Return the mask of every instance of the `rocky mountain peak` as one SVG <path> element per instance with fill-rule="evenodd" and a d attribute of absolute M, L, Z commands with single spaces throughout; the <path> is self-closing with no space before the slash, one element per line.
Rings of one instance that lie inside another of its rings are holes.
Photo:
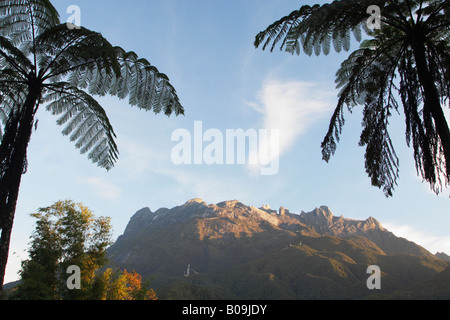
<path fill-rule="evenodd" d="M 151 209 L 149 207 L 145 207 L 141 209 L 142 210 L 137 211 L 135 215 L 136 217 L 141 216 L 139 217 L 144 217 L 152 213 Z"/>
<path fill-rule="evenodd" d="M 370 216 L 367 220 L 356 220 L 345 218 L 342 216 L 339 217 L 335 216 L 327 206 L 322 206 L 308 213 L 302 212 L 300 216 L 300 221 L 309 226 L 321 234 L 326 234 L 336 236 L 343 236 L 353 234 L 358 234 L 371 230 L 386 231 L 377 220 Z"/>
<path fill-rule="evenodd" d="M 346 237 L 355 236 L 364 236 L 373 241 L 387 254 L 402 252 L 405 253 L 431 256 L 432 254 L 421 247 L 404 239 L 399 238 L 384 228 L 375 218 L 371 217 L 365 220 L 357 220 L 345 218 L 341 215 L 336 217 L 327 206 L 319 207 L 310 212 L 293 213 L 281 206 L 278 211 L 271 209 L 269 205 L 265 205 L 259 208 L 248 206 L 237 200 L 226 201 L 215 204 L 208 204 L 202 199 L 196 198 L 188 201 L 184 204 L 171 209 L 163 208 L 153 212 L 147 207 L 141 209 L 130 219 L 123 236 L 141 236 L 138 234 L 148 234 L 172 226 L 188 224 L 195 225 L 196 231 L 203 239 L 213 236 L 217 238 L 234 236 L 239 237 L 243 234 L 249 235 L 260 233 L 268 228 L 297 233 L 313 233 L 324 236 Z"/>
<path fill-rule="evenodd" d="M 195 199 L 192 199 L 186 202 L 185 205 L 196 204 L 202 204 L 206 205 L 206 203 L 203 199 L 197 198 L 193 198 Z"/>
<path fill-rule="evenodd" d="M 323 294 L 340 290 L 347 295 L 350 283 L 365 286 L 367 265 L 383 262 L 384 281 L 394 279 L 391 283 L 399 283 L 405 279 L 410 287 L 411 274 L 416 274 L 418 279 L 423 279 L 424 272 L 440 272 L 450 265 L 445 260 L 450 258 L 442 252 L 434 255 L 413 242 L 398 237 L 387 230 L 373 217 L 363 220 L 355 220 L 334 215 L 328 207 L 322 206 L 309 212 L 291 213 L 282 206 L 277 212 L 266 205 L 261 208 L 246 205 L 236 200 L 207 205 L 202 199 L 192 199 L 181 205 L 170 209 L 162 208 L 154 212 L 147 208 L 140 209 L 131 219 L 125 233 L 108 250 L 108 257 L 113 264 L 124 269 L 134 269 L 144 276 L 154 277 L 164 286 L 170 278 L 171 287 L 173 277 L 185 275 L 186 266 L 190 266 L 193 281 L 215 284 L 207 290 L 237 290 L 240 298 L 253 299 L 258 297 L 248 290 L 253 287 L 255 293 L 267 292 L 269 296 L 264 295 L 260 298 L 292 299 L 308 298 L 312 288 L 318 288 L 318 297 L 324 298 Z M 291 290 L 290 286 L 298 283 L 302 284 Z M 183 277 L 183 287 L 189 278 Z M 403 269 L 410 266 L 405 275 Z M 186 292 L 185 287 L 178 292 Z"/>
<path fill-rule="evenodd" d="M 438 252 L 434 255 L 438 258 L 443 260 L 450 261 L 450 256 L 443 252 Z"/>
<path fill-rule="evenodd" d="M 246 206 L 244 204 L 237 200 L 230 200 L 228 201 L 224 201 L 217 204 L 216 205 L 217 207 L 224 208 L 226 207 L 231 209 L 237 206 L 240 207 Z"/>
<path fill-rule="evenodd" d="M 288 214 L 289 214 L 289 210 L 285 208 L 282 206 L 281 206 L 279 210 L 279 213 L 277 213 L 281 216 L 284 216 Z"/>
<path fill-rule="evenodd" d="M 379 221 L 372 217 L 370 217 L 366 220 L 365 220 L 367 228 L 372 229 L 377 229 L 384 230 L 384 229 Z"/>
<path fill-rule="evenodd" d="M 271 207 L 267 204 L 264 205 L 258 209 L 260 210 L 270 214 L 275 214 L 278 212 L 275 210 L 271 209 Z"/>
<path fill-rule="evenodd" d="M 327 227 L 333 223 L 333 220 L 334 216 L 328 207 L 322 206 L 322 207 L 314 209 L 313 211 L 308 213 L 302 212 L 299 219 L 307 225 L 325 227 Z"/>
<path fill-rule="evenodd" d="M 153 214 L 149 207 L 145 207 L 136 212 L 132 217 L 129 222 L 126 228 L 125 233 L 131 233 L 135 232 L 140 229 L 144 226 L 150 223 L 150 218 Z"/>
<path fill-rule="evenodd" d="M 327 206 L 321 206 L 308 213 L 302 212 L 300 215 L 290 212 L 282 206 L 278 211 L 272 209 L 266 204 L 259 208 L 252 206 L 248 206 L 237 200 L 231 200 L 209 205 L 202 199 L 195 198 L 188 201 L 183 205 L 170 209 L 162 208 L 153 213 L 148 207 L 140 209 L 131 219 L 124 233 L 133 233 L 151 226 L 156 227 L 186 221 L 193 219 L 202 219 L 222 216 L 223 217 L 227 216 L 231 219 L 249 219 L 264 220 L 275 226 L 288 223 L 298 225 L 299 223 L 309 227 L 321 234 L 340 235 L 353 234 L 370 230 L 384 230 L 380 223 L 371 216 L 366 220 L 357 220 L 347 219 L 341 216 L 337 218 Z"/>
<path fill-rule="evenodd" d="M 334 216 L 330 209 L 326 206 L 321 206 L 320 208 L 316 209 L 317 211 L 317 213 L 319 213 L 323 215 L 328 218 L 333 218 Z"/>

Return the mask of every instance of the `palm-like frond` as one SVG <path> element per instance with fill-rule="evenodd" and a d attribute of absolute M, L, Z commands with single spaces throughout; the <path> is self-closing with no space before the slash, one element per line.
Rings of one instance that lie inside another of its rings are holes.
<path fill-rule="evenodd" d="M 27 72 L 32 65 L 30 61 L 25 57 L 21 51 L 14 47 L 8 39 L 0 35 L 0 120 L 0 142 L 1 142 L 3 135 L 2 125 L 6 127 L 8 121 L 13 114 L 17 112 L 19 108 L 24 102 L 26 98 L 27 88 L 26 82 Z"/>
<path fill-rule="evenodd" d="M 364 42 L 361 49 L 355 51 L 342 64 L 336 75 L 337 88 L 341 88 L 338 105 L 332 118 L 329 130 L 322 144 L 323 159 L 328 162 L 335 151 L 344 123 L 344 109 L 346 105 L 350 110 L 357 105 L 364 105 L 363 129 L 360 141 L 360 146 L 366 146 L 366 171 L 371 178 L 373 186 L 383 187 L 386 195 L 391 195 L 396 183 L 399 171 L 399 163 L 388 131 L 389 119 L 393 110 L 398 110 L 398 105 L 394 97 L 396 70 L 404 49 L 401 41 L 394 40 L 381 43 L 377 40 Z"/>
<path fill-rule="evenodd" d="M 184 109 L 180 103 L 174 87 L 170 84 L 169 79 L 165 74 L 159 72 L 157 68 L 144 59 L 139 59 L 137 55 L 133 52 L 125 52 L 122 48 L 115 47 L 121 68 L 121 77 L 116 81 L 111 81 L 111 88 L 109 93 L 113 95 L 117 94 L 120 98 L 124 98 L 128 95 L 130 104 L 146 110 L 152 110 L 156 113 L 164 112 L 165 115 L 170 116 L 173 112 L 177 115 L 184 114 Z"/>
<path fill-rule="evenodd" d="M 376 4 L 382 11 L 381 19 L 383 23 L 405 31 L 411 26 L 407 22 L 411 9 L 416 8 L 415 14 L 428 19 L 426 24 L 440 28 L 449 26 L 448 20 L 449 14 L 449 2 L 444 0 L 435 1 L 413 0 L 394 1 L 384 0 L 336 0 L 329 4 L 317 5 L 312 6 L 306 5 L 277 21 L 256 36 L 254 44 L 257 48 L 262 45 L 264 51 L 269 45 L 271 52 L 281 42 L 280 49 L 292 53 L 300 54 L 301 50 L 310 55 L 314 52 L 317 56 L 321 53 L 328 54 L 331 41 L 336 52 L 349 51 L 351 42 L 351 33 L 358 42 L 362 39 L 362 30 L 372 37 L 373 33 L 367 26 L 367 21 L 370 16 L 367 12 L 368 7 Z"/>
<path fill-rule="evenodd" d="M 108 169 L 112 167 L 118 154 L 113 131 L 104 111 L 93 97 L 97 96 L 112 95 L 122 99 L 128 98 L 130 105 L 159 113 L 163 112 L 168 116 L 174 113 L 178 115 L 185 113 L 174 88 L 165 74 L 161 73 L 145 59 L 139 58 L 135 52 L 127 52 L 121 48 L 113 46 L 99 33 L 83 28 L 69 29 L 66 24 L 60 24 L 58 13 L 48 0 L 0 0 L 0 87 L 2 94 L 0 109 L 0 135 L 13 109 L 23 106 L 23 93 L 26 97 L 29 84 L 40 82 L 43 90 L 38 102 L 51 102 L 47 108 L 54 114 L 61 115 L 58 124 L 65 124 L 64 134 L 69 136 L 83 154 L 89 152 L 89 158 L 99 165 Z"/>
<path fill-rule="evenodd" d="M 435 188 L 441 185 L 440 177 L 443 172 L 440 165 L 441 157 L 437 136 L 433 126 L 428 124 L 430 120 L 429 115 L 424 118 L 420 113 L 425 114 L 420 112 L 421 98 L 421 90 L 416 72 L 413 69 L 412 56 L 410 52 L 401 63 L 399 70 L 401 81 L 400 92 L 405 111 L 406 123 L 406 134 L 408 146 L 411 146 L 414 152 L 414 156 L 417 172 L 419 174 Z M 423 124 L 426 121 L 428 125 Z M 438 188 L 434 191 L 438 192 Z"/>
<path fill-rule="evenodd" d="M 387 196 L 391 196 L 397 180 L 399 163 L 388 131 L 389 119 L 393 110 L 398 110 L 395 92 L 399 92 L 406 116 L 408 145 L 413 147 L 417 171 L 431 186 L 437 194 L 443 184 L 450 184 L 450 132 L 440 107 L 450 104 L 450 0 L 432 0 L 370 1 L 342 0 L 322 5 L 304 6 L 274 23 L 256 36 L 255 46 L 273 50 L 278 45 L 287 52 L 300 54 L 302 50 L 307 54 L 328 54 L 332 45 L 335 51 L 349 50 L 352 32 L 357 42 L 362 40 L 361 28 L 365 30 L 369 38 L 343 62 L 336 75 L 337 87 L 340 91 L 338 104 L 332 116 L 329 129 L 322 144 L 323 159 L 328 162 L 336 150 L 345 121 L 344 114 L 346 107 L 350 110 L 359 104 L 363 106 L 363 129 L 359 145 L 366 147 L 366 170 L 375 186 L 382 188 Z M 382 28 L 374 31 L 369 30 L 366 24 L 368 20 L 367 8 L 373 5 L 380 7 Z"/>
<path fill-rule="evenodd" d="M 59 24 L 59 14 L 49 0 L 0 0 L 0 34 L 11 39 L 12 43 L 17 46 L 32 42 L 35 37 L 46 30 Z"/>
<path fill-rule="evenodd" d="M 270 50 L 273 51 L 277 44 L 281 41 L 280 49 L 285 49 L 287 52 L 299 54 L 303 50 L 306 54 L 310 55 L 314 52 L 317 56 L 322 52 L 328 55 L 333 42 L 333 48 L 338 52 L 344 49 L 348 51 L 350 47 L 352 33 L 357 41 L 361 41 L 361 29 L 370 32 L 366 25 L 366 22 L 369 16 L 367 13 L 367 7 L 371 5 L 384 5 L 386 1 L 372 0 L 364 0 L 360 1 L 348 0 L 343 0 L 339 1 L 335 1 L 330 4 L 318 5 L 311 6 L 307 5 L 302 6 L 299 10 L 294 11 L 289 15 L 277 21 L 256 36 L 254 46 L 258 47 L 262 44 L 263 51 L 271 44 Z"/>
<path fill-rule="evenodd" d="M 10 70 L 16 73 L 19 78 L 24 79 L 28 76 L 29 70 L 32 70 L 33 66 L 27 57 L 10 42 L 6 37 L 0 36 L 0 68 L 3 70 Z"/>
<path fill-rule="evenodd" d="M 26 98 L 27 91 L 27 87 L 23 83 L 19 82 L 15 82 L 15 74 L 10 72 L 7 70 L 1 70 L 0 73 L 0 91 L 3 95 L 0 95 L 0 144 L 3 136 L 3 131 L 2 127 L 6 126 L 11 117 L 19 111 L 24 102 Z"/>
<path fill-rule="evenodd" d="M 99 33 L 83 28 L 70 30 L 65 24 L 61 24 L 40 34 L 36 40 L 36 52 L 38 56 L 38 63 L 40 74 L 44 81 L 49 81 L 54 83 L 78 70 L 87 68 L 91 70 L 96 67 L 106 73 L 115 72 L 117 77 L 120 77 L 120 71 L 114 47 Z M 78 85 L 76 82 L 72 84 Z"/>
<path fill-rule="evenodd" d="M 183 114 L 184 110 L 174 89 L 166 75 L 161 73 L 145 59 L 139 58 L 135 52 L 127 52 L 119 47 L 114 47 L 100 34 L 84 28 L 69 30 L 65 25 L 61 25 L 45 32 L 37 40 L 37 49 L 40 55 L 40 69 L 45 71 L 43 77 L 52 82 L 56 82 L 67 75 L 67 80 L 71 85 L 88 90 L 90 94 L 102 96 L 108 94 L 116 96 L 122 99 L 129 97 L 129 104 L 147 110 L 152 110 L 156 113 L 163 111 L 166 115 L 177 114 Z"/>
<path fill-rule="evenodd" d="M 174 89 L 165 75 L 161 73 L 145 59 L 141 59 L 133 52 L 127 52 L 119 47 L 114 47 L 100 34 L 84 28 L 70 30 L 63 24 L 43 32 L 36 40 L 36 52 L 39 58 L 38 63 L 41 77 L 50 84 L 44 86 L 50 92 L 45 99 L 55 100 L 50 106 L 51 113 L 56 114 L 64 112 L 63 116 L 58 120 L 58 124 L 68 124 L 62 133 L 66 135 L 71 134 L 71 141 L 77 141 L 76 146 L 84 153 L 92 149 L 89 158 L 103 167 L 110 169 L 117 158 L 117 149 L 114 139 L 114 135 L 107 118 L 100 121 L 105 116 L 104 112 L 92 96 L 114 95 L 121 99 L 129 98 L 129 104 L 147 110 L 152 110 L 156 113 L 163 111 L 167 115 L 185 113 L 181 105 Z"/>
<path fill-rule="evenodd" d="M 115 135 L 112 127 L 104 110 L 94 98 L 85 92 L 67 83 L 52 84 L 47 87 L 54 91 L 45 96 L 45 101 L 50 102 L 47 106 L 47 110 L 54 115 L 61 115 L 56 124 L 65 126 L 63 134 L 69 136 L 71 141 L 76 142 L 76 147 L 80 150 L 82 154 L 90 152 L 88 157 L 95 163 L 109 170 L 113 167 L 118 155 L 117 145 L 114 141 Z"/>

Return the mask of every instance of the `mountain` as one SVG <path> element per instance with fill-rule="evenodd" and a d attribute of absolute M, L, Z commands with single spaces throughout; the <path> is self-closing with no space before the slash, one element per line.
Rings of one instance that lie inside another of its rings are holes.
<path fill-rule="evenodd" d="M 432 254 L 422 247 L 387 230 L 375 219 L 370 217 L 366 220 L 355 220 L 334 216 L 328 207 L 319 207 L 310 212 L 292 213 L 282 207 L 278 210 L 273 210 L 267 205 L 258 208 L 246 205 L 238 201 L 227 201 L 216 204 L 208 204 L 200 199 L 194 199 L 172 209 L 162 208 L 154 212 L 147 208 L 141 209 L 131 218 L 124 232 L 107 251 L 112 266 L 129 270 L 135 270 L 145 278 L 153 278 L 152 283 L 161 299 L 358 299 L 376 297 L 408 296 L 405 292 L 414 286 L 438 277 L 450 267 L 450 262 Z M 368 290 L 366 283 L 369 276 L 366 269 L 373 264 L 381 268 L 382 290 Z M 446 296 L 444 288 L 438 297 Z M 415 288 L 410 295 L 418 292 Z"/>
<path fill-rule="evenodd" d="M 444 260 L 450 261 L 450 256 L 442 252 L 438 252 L 434 255 L 438 258 Z"/>
<path fill-rule="evenodd" d="M 375 243 L 387 254 L 392 254 L 401 253 L 432 257 L 432 254 L 422 247 L 406 239 L 397 236 L 382 227 L 380 223 L 375 218 L 371 217 L 364 221 L 346 219 L 342 217 L 335 217 L 327 207 L 316 208 L 313 212 L 307 213 L 302 212 L 299 219 L 304 223 L 323 235 L 330 235 L 340 237 L 346 237 L 352 235 L 362 235 Z"/>

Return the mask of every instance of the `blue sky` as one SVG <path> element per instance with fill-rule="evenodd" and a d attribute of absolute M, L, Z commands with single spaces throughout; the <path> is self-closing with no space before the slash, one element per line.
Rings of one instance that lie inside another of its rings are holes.
<path fill-rule="evenodd" d="M 358 146 L 362 120 L 360 109 L 346 116 L 346 123 L 336 155 L 328 164 L 322 161 L 320 145 L 328 129 L 329 121 L 338 99 L 334 81 L 335 72 L 348 53 L 332 53 L 328 56 L 293 56 L 276 50 L 272 53 L 254 49 L 253 42 L 256 34 L 281 17 L 309 2 L 294 0 L 148 0 L 116 1 L 58 0 L 54 2 L 64 22 L 70 16 L 65 10 L 72 4 L 81 7 L 81 21 L 83 26 L 102 33 L 111 43 L 146 58 L 162 72 L 168 75 L 187 111 L 184 117 L 168 117 L 130 107 L 125 100 L 108 97 L 99 99 L 107 112 L 117 135 L 120 157 L 116 167 L 109 172 L 98 168 L 76 150 L 73 143 L 61 134 L 62 128 L 56 125 L 56 119 L 42 107 L 38 113 L 39 125 L 31 140 L 28 156 L 29 169 L 22 181 L 14 228 L 6 281 L 16 280 L 21 261 L 27 257 L 26 250 L 35 224 L 28 214 L 59 200 L 70 199 L 85 204 L 98 216 L 111 216 L 115 239 L 123 232 L 131 216 L 140 208 L 149 207 L 154 211 L 161 207 L 174 207 L 194 198 L 203 198 L 208 204 L 235 199 L 258 207 L 268 203 L 274 209 L 284 206 L 295 214 L 327 204 L 335 215 L 356 219 L 375 218 L 396 234 L 414 241 L 433 252 L 442 251 L 450 253 L 450 219 L 448 191 L 439 197 L 431 193 L 428 186 L 416 176 L 411 150 L 406 147 L 403 115 L 394 115 L 391 124 L 391 133 L 400 161 L 400 181 L 393 198 L 385 198 L 382 191 L 371 186 L 364 168 L 364 150 Z M 249 129 L 278 128 L 280 132 L 279 173 L 271 176 L 257 175 L 245 165 L 174 165 L 170 154 L 176 143 L 170 140 L 172 133 L 179 128 L 194 132 L 194 121 L 202 121 L 204 130 L 215 129 L 224 133 L 229 129 Z"/>

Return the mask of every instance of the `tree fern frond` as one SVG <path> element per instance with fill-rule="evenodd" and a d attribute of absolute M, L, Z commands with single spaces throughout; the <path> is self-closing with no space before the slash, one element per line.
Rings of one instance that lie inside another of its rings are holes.
<path fill-rule="evenodd" d="M 25 55 L 10 42 L 6 37 L 0 36 L 0 68 L 5 69 L 13 69 L 15 70 L 24 77 L 28 77 L 28 71 L 33 65 Z"/>
<path fill-rule="evenodd" d="M 339 53 L 342 51 L 342 38 L 339 36 L 334 35 L 333 38 L 333 46 L 336 52 Z"/>
<path fill-rule="evenodd" d="M 366 146 L 365 161 L 366 172 L 371 179 L 373 186 L 383 189 L 386 196 L 392 196 L 399 174 L 399 160 L 394 149 L 388 130 L 388 114 L 387 109 L 381 101 L 373 101 L 365 105 L 364 112 L 363 129 L 360 141 L 360 146 Z"/>
<path fill-rule="evenodd" d="M 151 65 L 145 60 L 139 59 L 135 53 L 127 53 L 120 48 L 116 47 L 118 61 L 121 67 L 121 76 L 118 84 L 114 83 L 109 93 L 114 94 L 121 98 L 128 96 L 130 104 L 146 110 L 152 110 L 156 113 L 160 113 L 164 109 L 167 116 L 173 113 L 177 115 L 184 114 L 184 109 L 179 102 L 179 99 L 173 86 L 170 84 L 169 79 L 165 74 L 159 72 L 157 68 Z M 143 85 L 139 87 L 134 87 L 135 83 Z"/>
<path fill-rule="evenodd" d="M 96 67 L 102 70 L 106 73 L 114 72 L 117 76 L 121 73 L 117 61 L 114 47 L 100 34 L 84 28 L 70 30 L 64 23 L 44 32 L 37 37 L 36 42 L 36 50 L 38 54 L 43 54 L 51 56 L 52 60 L 45 68 L 41 68 L 43 78 L 46 80 L 56 76 L 66 76 L 80 68 L 84 70 L 92 69 Z"/>
<path fill-rule="evenodd" d="M 102 96 L 106 94 L 110 94 L 122 99 L 128 98 L 130 105 L 159 113 L 163 110 L 168 115 L 174 113 L 178 115 L 184 113 L 184 109 L 181 105 L 176 92 L 166 75 L 161 73 L 145 59 L 140 59 L 135 52 L 127 52 L 119 47 L 113 47 L 99 34 L 82 28 L 68 32 L 66 27 L 58 27 L 46 32 L 37 39 L 38 51 L 53 56 L 52 60 L 48 65 L 46 78 L 51 81 L 53 77 L 67 75 L 70 85 L 88 89 L 89 94 Z"/>
<path fill-rule="evenodd" d="M 327 34 L 324 35 L 322 43 L 322 50 L 325 55 L 329 55 L 329 54 L 331 50 L 331 41 L 332 39 L 331 35 L 327 33 Z"/>
<path fill-rule="evenodd" d="M 358 24 L 359 25 L 354 26 L 352 30 L 354 36 L 357 42 L 361 42 L 362 40 L 361 24 Z M 365 23 L 361 23 L 364 25 L 366 25 Z"/>
<path fill-rule="evenodd" d="M 271 50 L 283 39 L 280 49 L 287 43 L 291 45 L 286 51 L 293 53 L 292 45 L 295 44 L 294 40 L 298 40 L 302 35 L 306 36 L 306 40 L 303 44 L 304 53 L 312 53 L 313 49 L 316 54 L 320 51 L 328 52 L 328 44 L 330 40 L 327 35 L 332 35 L 334 49 L 339 52 L 343 49 L 347 51 L 350 49 L 350 35 L 348 31 L 352 32 L 357 41 L 361 41 L 361 24 L 365 31 L 370 31 L 364 26 L 369 16 L 366 11 L 370 5 L 378 5 L 383 8 L 387 1 L 379 0 L 366 0 L 360 1 L 356 4 L 354 0 L 341 0 L 339 1 L 334 1 L 330 4 L 316 5 L 312 7 L 305 5 L 298 10 L 270 25 L 266 30 L 261 32 L 256 36 L 254 44 L 256 48 L 263 44 L 262 49 L 265 50 L 268 45 L 272 43 Z"/>
<path fill-rule="evenodd" d="M 110 166 L 110 162 L 109 157 L 110 159 L 109 151 L 111 148 L 111 146 L 108 140 L 109 139 L 104 138 L 91 149 L 93 150 L 89 153 L 88 157 L 92 162 L 97 163 L 98 163 L 98 165 L 102 167 L 106 167 Z"/>
<path fill-rule="evenodd" d="M 342 133 L 342 129 L 345 123 L 343 114 L 344 110 L 343 111 L 344 105 L 344 99 L 341 97 L 337 107 L 335 110 L 331 119 L 329 129 L 321 145 L 322 151 L 322 156 L 324 161 L 329 162 L 331 158 L 335 153 L 337 149 L 337 144 L 340 139 L 340 134 Z"/>
<path fill-rule="evenodd" d="M 315 55 L 318 56 L 321 54 L 322 50 L 322 45 L 321 43 L 317 41 L 318 42 L 313 42 L 314 50 Z"/>
<path fill-rule="evenodd" d="M 20 45 L 24 43 L 29 42 L 39 34 L 59 24 L 59 14 L 49 0 L 0 0 L 0 35 L 10 38 L 15 45 Z"/>
<path fill-rule="evenodd" d="M 109 170 L 113 167 L 117 158 L 118 152 L 116 144 L 114 140 L 115 134 L 103 108 L 98 103 L 95 99 L 85 92 L 74 87 L 67 83 L 51 84 L 47 88 L 52 91 L 45 97 L 45 101 L 50 101 L 46 109 L 55 115 L 61 115 L 57 122 L 60 125 L 65 125 L 63 132 L 64 135 L 70 136 L 70 140 L 76 142 L 75 147 L 80 149 L 83 154 L 91 151 L 89 157 L 94 163 Z M 98 153 L 98 141 L 101 141 L 103 151 L 100 157 Z"/>
<path fill-rule="evenodd" d="M 280 40 L 284 37 L 286 38 L 282 43 L 280 49 L 282 49 L 286 41 L 293 32 L 294 29 L 298 28 L 299 24 L 304 18 L 312 13 L 320 7 L 319 5 L 310 6 L 306 5 L 295 11 L 294 11 L 289 15 L 277 21 L 267 28 L 266 30 L 261 32 L 257 35 L 254 43 L 255 47 L 259 47 L 264 41 L 263 50 L 265 50 L 272 40 L 271 52 Z"/>

